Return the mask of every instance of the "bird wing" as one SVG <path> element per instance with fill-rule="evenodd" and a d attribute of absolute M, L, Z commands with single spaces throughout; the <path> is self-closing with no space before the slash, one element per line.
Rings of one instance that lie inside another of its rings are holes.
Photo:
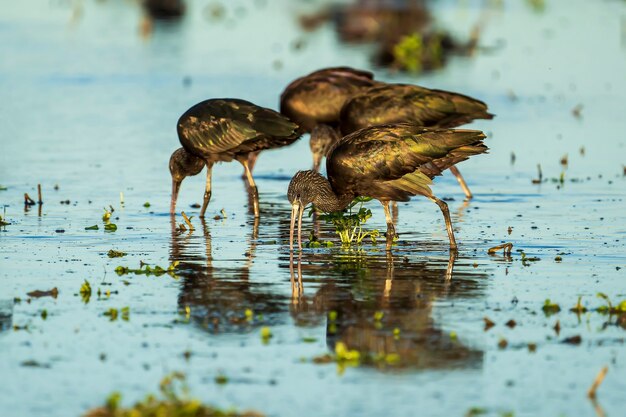
<path fill-rule="evenodd" d="M 312 130 L 315 125 L 323 123 L 333 125 L 338 123 L 340 111 L 347 99 L 351 97 L 361 89 L 375 85 L 372 73 L 356 70 L 346 67 L 323 69 L 296 80 L 286 87 L 281 95 L 280 104 L 281 112 L 299 124 L 306 131 Z"/>
<path fill-rule="evenodd" d="M 296 138 L 297 125 L 284 116 L 272 110 L 257 106 L 244 100 L 234 99 L 210 99 L 197 104 L 182 115 L 178 122 L 178 133 L 182 145 L 193 153 L 214 154 L 231 150 L 259 137 Z"/>
<path fill-rule="evenodd" d="M 467 96 L 441 90 L 432 90 L 414 85 L 393 84 L 372 87 L 362 90 L 345 103 L 341 111 L 341 130 L 345 135 L 364 127 L 380 124 L 403 122 L 409 122 L 429 127 L 452 127 L 467 123 L 476 118 L 492 118 L 485 103 Z"/>
<path fill-rule="evenodd" d="M 472 156 L 484 152 L 488 149 L 481 141 L 486 137 L 481 131 L 424 128 L 410 123 L 393 124 L 374 126 L 360 130 L 341 139 L 330 151 L 327 158 L 327 170 L 330 182 L 338 193 L 362 195 L 366 195 L 377 198 L 389 196 L 391 200 L 404 201 L 411 195 L 420 194 L 431 195 L 429 186 L 432 178 L 451 166 Z"/>

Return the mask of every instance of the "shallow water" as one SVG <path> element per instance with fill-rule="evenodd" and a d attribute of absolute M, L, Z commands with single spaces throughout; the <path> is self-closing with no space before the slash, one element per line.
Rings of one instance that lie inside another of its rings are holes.
<path fill-rule="evenodd" d="M 157 24 L 150 38 L 139 37 L 140 11 L 133 2 L 82 2 L 80 17 L 72 19 L 72 7 L 60 2 L 14 2 L 0 15 L 0 38 L 4 59 L 0 60 L 0 184 L 9 188 L 0 194 L 9 224 L 0 234 L 0 416 L 58 416 L 79 415 L 117 389 L 128 403 L 156 391 L 159 380 L 173 370 L 185 371 L 193 395 L 215 405 L 257 409 L 269 415 L 462 415 L 475 406 L 495 415 L 510 411 L 517 416 L 592 416 L 598 412 L 585 394 L 601 367 L 610 367 L 595 404 L 610 416 L 621 415 L 625 385 L 624 321 L 593 312 L 579 316 L 568 311 L 580 295 L 587 308 L 604 304 L 595 294 L 603 291 L 616 303 L 626 298 L 624 131 L 623 102 L 626 96 L 625 4 L 621 1 L 574 1 L 569 8 L 549 1 L 543 14 L 518 1 L 481 9 L 456 1 L 438 2 L 434 17 L 464 35 L 479 18 L 485 23 L 481 43 L 486 48 L 473 57 L 452 59 L 444 70 L 414 78 L 377 71 L 378 78 L 460 91 L 487 101 L 497 118 L 471 125 L 489 132 L 490 152 L 460 165 L 476 197 L 467 205 L 454 178 L 447 173 L 434 181 L 436 195 L 448 198 L 461 250 L 457 259 L 449 260 L 445 229 L 437 207 L 422 198 L 399 206 L 400 243 L 389 258 L 381 246 L 367 245 L 361 253 L 330 249 L 308 249 L 291 263 L 287 246 L 289 214 L 285 188 L 294 172 L 312 164 L 306 138 L 291 147 L 262 154 L 255 172 L 261 195 L 262 220 L 256 226 L 247 208 L 248 198 L 237 163 L 214 168 L 213 195 L 206 224 L 193 217 L 194 233 L 175 233 L 168 212 L 170 181 L 166 161 L 178 144 L 174 127 L 178 116 L 192 104 L 207 97 L 241 97 L 276 109 L 279 92 L 291 79 L 320 67 L 340 64 L 368 67 L 366 50 L 339 44 L 330 26 L 303 36 L 294 16 L 315 6 L 288 2 L 232 2 L 223 20 L 207 21 L 201 12 L 207 2 L 193 2 L 186 18 L 178 24 Z M 397 362 L 371 361 L 356 367 L 312 363 L 313 358 L 333 351 L 338 341 L 373 357 L 398 353 Z M 177 276 L 115 275 L 116 266 L 139 267 L 140 261 L 164 266 L 180 260 Z M 201 201 L 204 177 L 200 175 L 183 182 L 178 208 L 197 216 L 190 204 Z M 44 206 L 23 210 L 23 192 L 36 196 L 36 183 L 42 183 Z M 512 257 L 489 256 L 486 249 L 504 241 L 515 244 Z M 112 204 L 117 232 L 104 232 L 101 215 Z M 129 320 L 110 321 L 104 311 L 129 306 Z M 384 216 L 378 204 L 370 203 L 374 216 L 367 225 L 384 229 Z M 546 298 L 560 304 L 562 312 L 547 317 L 541 309 Z M 58 288 L 58 297 L 28 298 L 28 291 Z M 86 278 L 95 292 L 86 304 L 77 293 Z M 126 258 L 108 259 L 108 249 L 127 251 Z M 531 184 L 541 163 L 546 183 Z M 265 345 L 259 333 L 266 325 L 274 336 Z M 561 342 L 575 334 L 583 338 L 579 346 Z M 302 51 L 291 50 L 293 40 L 306 39 Z M 540 261 L 522 263 L 519 249 Z M 584 105 L 580 119 L 570 112 L 578 103 Z M 485 331 L 483 317 L 489 317 L 496 325 Z M 565 153 L 570 157 L 566 169 L 558 162 Z M 228 384 L 216 384 L 218 374 L 228 377 Z M 580 27 L 581 18 L 590 24 L 587 33 Z M 223 208 L 227 218 L 214 220 Z M 98 223 L 98 232 L 84 229 Z"/>

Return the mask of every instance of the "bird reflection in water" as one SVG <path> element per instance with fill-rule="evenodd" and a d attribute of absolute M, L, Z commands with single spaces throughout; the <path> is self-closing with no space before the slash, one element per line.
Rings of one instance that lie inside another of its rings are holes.
<path fill-rule="evenodd" d="M 213 334 L 232 332 L 246 332 L 254 330 L 258 326 L 275 324 L 282 317 L 286 320 L 287 300 L 271 292 L 268 287 L 250 281 L 250 271 L 256 251 L 256 237 L 258 233 L 259 219 L 252 217 L 252 231 L 248 239 L 249 248 L 244 255 L 244 260 L 232 259 L 233 266 L 217 267 L 213 265 L 212 240 L 206 221 L 202 219 L 202 230 L 193 233 L 179 232 L 172 216 L 171 225 L 170 261 L 179 260 L 177 275 L 181 277 L 181 286 L 178 301 L 179 310 L 184 313 L 187 309 L 190 321 Z"/>
<path fill-rule="evenodd" d="M 481 296 L 483 289 L 479 278 L 486 278 L 486 274 L 480 273 L 469 276 L 463 273 L 452 278 L 456 255 L 451 253 L 447 263 L 429 260 L 417 262 L 397 261 L 389 252 L 386 256 L 348 255 L 330 260 L 335 266 L 331 277 L 324 277 L 323 282 L 312 297 L 305 295 L 303 284 L 307 279 L 303 276 L 301 256 L 290 263 L 292 294 L 291 313 L 298 326 L 316 326 L 326 320 L 326 343 L 332 353 L 340 341 L 346 348 L 360 352 L 361 365 L 372 366 L 379 368 L 435 369 L 450 368 L 476 368 L 482 366 L 483 352 L 473 347 L 466 346 L 435 322 L 432 317 L 433 303 L 437 301 Z M 323 270 L 329 270 L 328 265 L 305 263 L 305 273 L 312 277 Z M 384 359 L 393 357 L 393 362 Z"/>

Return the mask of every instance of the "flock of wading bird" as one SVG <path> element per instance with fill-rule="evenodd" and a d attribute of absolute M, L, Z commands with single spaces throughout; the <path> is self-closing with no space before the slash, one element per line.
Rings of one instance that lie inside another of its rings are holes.
<path fill-rule="evenodd" d="M 289 145 L 305 133 L 310 133 L 310 147 L 313 154 L 313 170 L 298 171 L 291 180 L 287 195 L 292 206 L 290 228 L 290 251 L 292 251 L 296 217 L 298 221 L 298 248 L 302 249 L 301 228 L 304 209 L 312 203 L 316 210 L 327 213 L 344 210 L 356 197 L 369 197 L 379 200 L 383 206 L 387 222 L 386 249 L 390 250 L 396 234 L 389 207 L 391 202 L 408 201 L 411 196 L 422 195 L 437 204 L 443 214 L 452 252 L 458 250 L 447 204 L 434 195 L 430 187 L 433 178 L 448 168 L 456 177 L 468 199 L 472 195 L 456 165 L 474 155 L 484 153 L 489 149 L 483 142 L 485 135 L 482 131 L 451 128 L 479 119 L 493 119 L 484 102 L 461 94 L 404 84 L 391 84 L 374 80 L 372 73 L 347 67 L 338 67 L 319 70 L 295 80 L 286 87 L 280 98 L 280 113 L 240 99 L 211 99 L 198 103 L 185 112 L 178 121 L 177 132 L 182 146 L 172 154 L 169 164 L 172 179 L 171 214 L 175 212 L 177 196 L 181 183 L 185 177 L 199 174 L 206 164 L 207 170 L 206 186 L 200 216 L 204 216 L 211 197 L 212 166 L 217 162 L 240 161 L 252 194 L 254 216 L 259 217 L 258 191 L 252 173 L 256 159 L 261 151 Z M 318 173 L 321 159 L 326 156 L 327 179 Z"/>

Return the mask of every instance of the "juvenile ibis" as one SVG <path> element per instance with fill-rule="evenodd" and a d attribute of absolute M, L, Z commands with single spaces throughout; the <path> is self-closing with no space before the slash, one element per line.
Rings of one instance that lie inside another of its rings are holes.
<path fill-rule="evenodd" d="M 292 206 L 290 226 L 290 250 L 293 250 L 293 239 L 296 217 L 298 221 L 298 248 L 302 249 L 301 236 L 302 215 L 306 206 L 312 203 L 322 212 L 334 212 L 343 210 L 357 196 L 371 197 L 380 201 L 384 208 L 387 226 L 386 245 L 390 251 L 395 231 L 389 208 L 390 201 L 408 201 L 413 195 L 421 195 L 436 203 L 442 212 L 445 220 L 451 251 L 455 252 L 457 248 L 447 204 L 432 193 L 430 186 L 434 177 L 450 167 L 475 155 L 486 152 L 488 148 L 482 143 L 485 136 L 482 131 L 435 128 L 426 128 L 410 123 L 398 123 L 367 127 L 344 137 L 337 142 L 327 155 L 326 164 L 328 179 L 313 170 L 297 172 L 291 181 L 288 190 L 288 199 Z"/>
<path fill-rule="evenodd" d="M 311 133 L 310 144 L 314 162 L 313 169 L 317 171 L 322 158 L 333 143 L 337 141 L 340 136 L 338 133 L 340 112 L 343 105 L 348 99 L 361 90 L 378 84 L 373 78 L 373 73 L 346 67 L 334 67 L 319 70 L 293 81 L 284 90 L 280 98 L 280 111 L 300 126 L 302 132 Z"/>
<path fill-rule="evenodd" d="M 250 154 L 291 144 L 300 136 L 297 125 L 276 111 L 258 106 L 245 100 L 224 98 L 203 101 L 188 109 L 179 119 L 177 125 L 178 136 L 182 146 L 171 155 L 169 166 L 172 179 L 172 191 L 170 213 L 174 213 L 180 185 L 185 177 L 198 174 L 206 164 L 207 168 L 206 186 L 200 217 L 204 217 L 211 195 L 211 177 L 213 164 L 217 162 L 229 162 L 235 159 L 243 165 L 252 194 L 255 217 L 259 217 L 258 191 L 248 165 L 248 158 Z"/>
<path fill-rule="evenodd" d="M 340 127 L 342 134 L 346 135 L 362 128 L 374 125 L 391 123 L 408 122 L 426 127 L 434 127 L 447 128 L 459 126 L 475 119 L 492 119 L 493 115 L 487 111 L 487 105 L 483 102 L 467 96 L 452 92 L 425 88 L 416 85 L 398 84 L 381 84 L 368 88 L 362 89 L 347 100 L 340 112 Z M 458 169 L 453 164 L 449 169 L 457 179 L 468 199 L 472 198 L 472 194 Z"/>

